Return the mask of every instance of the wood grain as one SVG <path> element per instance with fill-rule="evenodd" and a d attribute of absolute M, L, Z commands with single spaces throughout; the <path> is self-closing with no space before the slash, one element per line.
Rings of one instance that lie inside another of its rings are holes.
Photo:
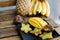
<path fill-rule="evenodd" d="M 9 14 L 13 14 L 16 13 L 16 9 L 10 9 L 12 10 L 7 10 L 0 12 L 0 16 L 3 15 Z"/>
<path fill-rule="evenodd" d="M 5 10 L 7 11 L 0 12 L 0 27 L 4 27 L 10 25 L 14 24 L 13 23 L 14 18 L 15 16 L 16 10 L 7 10 L 9 11 Z"/>
<path fill-rule="evenodd" d="M 16 27 L 12 25 L 2 28 L 0 28 L 0 38 L 8 37 L 11 36 L 18 35 L 17 30 L 16 32 Z"/>
<path fill-rule="evenodd" d="M 0 0 L 0 7 L 8 6 L 13 5 L 17 4 L 16 3 L 16 0 L 1 0 L 3 1 Z"/>
<path fill-rule="evenodd" d="M 15 25 L 11 25 L 9 26 L 5 26 L 7 27 L 0 28 L 0 40 L 21 40 L 20 36 L 18 36 L 18 34 L 16 30 L 16 26 Z"/>
<path fill-rule="evenodd" d="M 1 40 L 21 40 L 19 36 L 15 36 L 11 37 L 0 39 Z"/>
<path fill-rule="evenodd" d="M 15 16 L 15 12 L 17 11 L 14 10 L 10 10 L 6 11 L 0 12 L 0 22 L 11 20 L 13 20 Z"/>
<path fill-rule="evenodd" d="M 58 27 L 58 25 L 50 18 L 45 18 L 43 16 L 43 19 L 45 19 L 49 24 L 50 25 L 54 28 L 54 27 Z"/>
<path fill-rule="evenodd" d="M 0 28 L 3 27 L 10 25 L 14 24 L 13 23 L 13 20 L 9 21 L 6 21 L 0 22 Z"/>
<path fill-rule="evenodd" d="M 60 40 L 60 37 L 55 38 L 51 39 L 52 40 Z"/>
<path fill-rule="evenodd" d="M 50 20 L 50 18 L 45 20 L 49 22 L 50 21 L 53 22 L 54 25 L 55 27 L 55 23 L 52 20 Z M 2 34 L 4 33 L 6 36 L 7 32 L 9 32 L 9 28 L 8 31 L 1 31 Z M 51 23 L 49 23 L 50 25 Z M 10 32 L 12 31 L 10 30 Z M 5 34 L 4 32 L 6 32 Z M 8 39 L 5 39 L 8 40 Z M 7 29 L 6 30 L 7 30 Z M 2 32 L 3 32 L 3 33 Z M 8 33 L 9 34 L 9 33 Z M 12 39 L 12 38 L 11 38 Z M 17 39 L 18 40 L 18 39 Z"/>

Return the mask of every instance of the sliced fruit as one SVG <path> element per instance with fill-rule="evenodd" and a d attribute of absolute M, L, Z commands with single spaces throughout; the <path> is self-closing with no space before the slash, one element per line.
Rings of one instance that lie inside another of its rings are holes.
<path fill-rule="evenodd" d="M 38 28 L 34 28 L 34 30 L 30 31 L 30 33 L 35 34 L 37 36 L 43 32 L 40 31 L 42 30 Z"/>
<path fill-rule="evenodd" d="M 38 23 L 36 23 L 38 22 L 33 19 L 31 17 L 28 21 L 32 26 L 38 28 L 42 28 L 40 24 Z"/>
<path fill-rule="evenodd" d="M 31 29 L 29 24 L 25 25 L 27 24 L 22 23 L 21 31 L 25 32 L 26 33 L 27 33 L 32 30 L 33 29 Z"/>
<path fill-rule="evenodd" d="M 32 19 L 36 20 L 40 25 L 42 25 L 43 28 L 45 26 L 48 25 L 42 18 L 36 17 Z"/>
<path fill-rule="evenodd" d="M 48 32 L 50 33 L 44 33 L 41 35 L 40 36 L 43 40 L 53 38 L 52 33 L 53 32 Z"/>
<path fill-rule="evenodd" d="M 28 22 L 33 26 L 37 28 L 41 28 L 42 29 L 47 25 L 48 25 L 42 18 L 36 17 L 31 17 L 33 18 L 29 18 Z"/>

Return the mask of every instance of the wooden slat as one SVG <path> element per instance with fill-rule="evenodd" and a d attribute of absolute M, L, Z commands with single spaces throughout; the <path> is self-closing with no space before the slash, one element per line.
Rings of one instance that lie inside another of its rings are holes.
<path fill-rule="evenodd" d="M 0 39 L 1 40 L 21 40 L 19 36 L 15 36 L 11 37 Z"/>
<path fill-rule="evenodd" d="M 49 24 L 50 25 L 54 28 L 54 27 L 58 27 L 58 25 L 50 18 L 42 18 L 45 19 Z"/>
<path fill-rule="evenodd" d="M 16 13 L 16 9 L 11 9 L 13 10 L 7 10 L 0 12 L 0 16 L 3 15 L 9 14 L 13 14 Z"/>
<path fill-rule="evenodd" d="M 6 26 L 14 24 L 13 23 L 14 18 L 16 10 L 7 10 L 9 11 L 5 10 L 7 11 L 0 12 L 0 27 L 5 27 Z"/>
<path fill-rule="evenodd" d="M 16 32 L 16 27 L 12 25 L 9 26 L 4 28 L 0 28 L 0 38 L 2 38 L 12 36 L 18 35 L 17 30 Z"/>
<path fill-rule="evenodd" d="M 15 12 L 15 10 L 10 10 L 8 11 L 0 12 L 0 22 L 11 20 L 13 20 L 15 15 L 16 10 Z"/>
<path fill-rule="evenodd" d="M 16 26 L 14 25 L 10 25 L 2 28 L 0 28 L 0 40 L 21 40 L 21 39 L 20 35 L 19 37 L 17 31 L 16 30 Z"/>
<path fill-rule="evenodd" d="M 10 14 L 11 15 L 6 15 L 0 16 L 0 22 L 12 20 L 14 19 L 14 15 Z"/>
<path fill-rule="evenodd" d="M 55 38 L 51 39 L 52 40 L 60 40 L 60 37 Z"/>
<path fill-rule="evenodd" d="M 56 32 L 60 35 L 60 27 L 56 27 L 58 28 L 55 28 Z"/>
<path fill-rule="evenodd" d="M 0 0 L 0 7 L 6 6 L 15 5 L 16 4 L 16 0 Z"/>
<path fill-rule="evenodd" d="M 6 21 L 0 22 L 0 28 L 3 27 L 10 25 L 14 24 L 13 23 L 13 20 L 9 21 Z"/>

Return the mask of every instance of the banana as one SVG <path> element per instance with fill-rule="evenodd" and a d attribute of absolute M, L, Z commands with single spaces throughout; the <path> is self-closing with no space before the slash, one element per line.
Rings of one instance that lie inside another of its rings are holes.
<path fill-rule="evenodd" d="M 37 22 L 37 21 L 32 18 L 29 18 L 28 22 L 34 27 L 39 28 L 43 29 L 42 28 L 42 26 L 38 23 Z"/>
<path fill-rule="evenodd" d="M 49 17 L 50 13 L 50 8 L 49 3 L 45 0 L 46 8 L 46 12 L 45 16 L 48 17 Z"/>
<path fill-rule="evenodd" d="M 39 4 L 37 5 L 39 5 L 37 11 L 39 14 L 41 12 L 42 8 L 42 6 L 41 1 L 38 1 Z"/>
<path fill-rule="evenodd" d="M 44 1 L 41 2 L 42 6 L 42 9 L 41 14 L 44 15 L 45 15 L 46 11 L 46 6 Z"/>
<path fill-rule="evenodd" d="M 33 14 L 36 15 L 36 14 L 39 4 L 38 0 L 37 0 L 35 5 L 34 8 Z"/>
<path fill-rule="evenodd" d="M 37 0 L 32 0 L 31 3 L 29 11 L 29 15 L 32 15 L 33 11 L 34 5 L 36 1 Z"/>

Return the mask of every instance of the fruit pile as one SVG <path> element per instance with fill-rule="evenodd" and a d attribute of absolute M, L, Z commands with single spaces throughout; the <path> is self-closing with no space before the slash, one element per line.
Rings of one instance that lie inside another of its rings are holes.
<path fill-rule="evenodd" d="M 16 3 L 17 7 L 17 13 L 18 15 L 16 17 L 16 22 L 22 23 L 20 24 L 21 26 L 20 30 L 24 32 L 25 33 L 30 33 L 36 36 L 40 37 L 44 40 L 46 39 L 53 38 L 52 35 L 51 29 L 52 30 L 51 26 L 49 26 L 49 25 L 45 20 L 40 17 L 36 17 L 38 16 L 34 17 L 33 15 L 38 15 L 36 14 L 44 16 L 45 18 L 45 16 L 48 17 L 49 17 L 50 13 L 50 7 L 48 2 L 46 1 L 48 0 L 17 0 L 17 5 Z M 26 15 L 30 16 L 31 14 L 33 17 L 27 17 Z M 25 20 L 25 18 L 26 18 L 26 19 Z M 49 31 L 49 32 L 48 33 L 48 31 Z"/>
<path fill-rule="evenodd" d="M 26 19 L 28 21 L 25 21 L 25 19 L 23 19 L 18 14 L 16 18 L 17 18 L 17 22 L 20 22 L 21 24 L 20 24 L 21 25 L 21 28 L 20 29 L 21 31 L 27 34 L 29 33 L 32 34 L 41 38 L 44 40 L 47 39 L 53 38 L 53 36 L 52 36 L 52 32 L 51 32 L 52 28 L 49 26 L 49 24 L 43 19 L 39 17 L 30 17 Z M 18 17 L 18 18 L 17 17 Z"/>
<path fill-rule="evenodd" d="M 17 5 L 16 3 L 17 6 L 18 14 L 20 14 L 24 16 L 27 15 L 36 15 L 38 11 L 38 14 L 41 14 L 43 16 L 49 17 L 50 13 L 50 7 L 48 2 L 46 1 L 48 0 L 17 0 Z"/>
<path fill-rule="evenodd" d="M 34 36 L 38 36 L 42 38 L 43 39 L 54 38 L 52 36 L 52 32 L 49 30 L 51 30 L 48 26 L 47 28 L 48 24 L 48 23 L 41 18 L 37 17 L 31 17 L 33 18 L 28 18 L 27 24 L 25 23 L 21 23 L 21 29 L 19 29 L 25 33 L 30 33 L 36 35 Z M 44 30 L 45 32 L 41 31 Z M 46 32 L 48 31 L 49 31 L 51 32 Z"/>

